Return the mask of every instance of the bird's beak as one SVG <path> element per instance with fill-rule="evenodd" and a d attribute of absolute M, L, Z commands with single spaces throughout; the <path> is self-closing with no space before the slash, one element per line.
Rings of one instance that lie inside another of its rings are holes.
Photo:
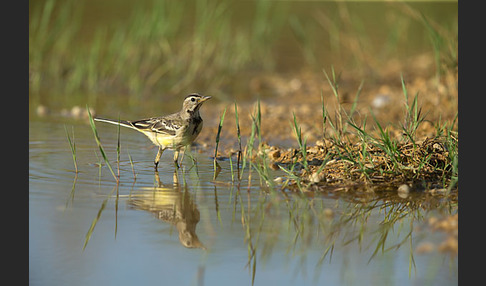
<path fill-rule="evenodd" d="M 198 101 L 201 103 L 206 101 L 212 98 L 210 97 L 212 96 L 202 96 L 202 98 Z"/>

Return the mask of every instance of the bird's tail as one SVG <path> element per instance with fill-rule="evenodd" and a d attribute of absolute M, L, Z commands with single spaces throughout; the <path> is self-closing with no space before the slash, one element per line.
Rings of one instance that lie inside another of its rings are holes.
<path fill-rule="evenodd" d="M 135 129 L 136 129 L 129 121 L 123 120 L 117 120 L 101 118 L 97 117 L 99 118 L 94 118 L 95 121 L 104 122 L 116 125 L 120 125 L 121 126 L 130 128 Z"/>

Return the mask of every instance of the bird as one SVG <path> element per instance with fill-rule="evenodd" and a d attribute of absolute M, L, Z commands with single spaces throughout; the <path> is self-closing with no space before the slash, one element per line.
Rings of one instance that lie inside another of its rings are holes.
<path fill-rule="evenodd" d="M 96 121 L 118 125 L 136 130 L 144 134 L 151 140 L 154 145 L 158 146 L 158 151 L 154 161 L 156 172 L 161 156 L 166 149 L 174 150 L 174 165 L 179 168 L 178 160 L 180 149 L 192 143 L 197 137 L 201 131 L 203 126 L 203 120 L 200 115 L 199 110 L 203 103 L 211 98 L 211 96 L 205 96 L 198 93 L 191 93 L 184 98 L 182 108 L 179 112 L 164 116 L 158 117 L 154 117 L 132 121 L 124 120 L 116 120 L 97 117 L 93 119 Z"/>

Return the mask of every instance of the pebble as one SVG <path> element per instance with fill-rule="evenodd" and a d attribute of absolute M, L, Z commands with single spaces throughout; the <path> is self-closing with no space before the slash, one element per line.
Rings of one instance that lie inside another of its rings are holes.
<path fill-rule="evenodd" d="M 37 115 L 42 117 L 47 115 L 49 113 L 49 109 L 45 106 L 43 105 L 39 105 L 38 107 L 37 105 L 36 111 Z"/>
<path fill-rule="evenodd" d="M 84 111 L 81 107 L 77 106 L 73 106 L 75 107 L 72 107 L 71 112 L 71 116 L 75 118 L 81 118 L 83 115 L 83 111 Z"/>
<path fill-rule="evenodd" d="M 324 172 L 319 173 L 317 172 L 316 172 L 311 175 L 310 176 L 309 180 L 313 183 L 318 183 L 323 181 L 325 182 L 326 180 Z"/>
<path fill-rule="evenodd" d="M 398 196 L 401 198 L 407 198 L 410 192 L 410 188 L 407 184 L 403 184 L 399 186 L 397 190 Z"/>
<path fill-rule="evenodd" d="M 63 117 L 69 117 L 77 119 L 88 119 L 89 117 L 88 112 L 86 109 L 79 106 L 74 106 L 69 110 L 65 108 L 61 109 L 62 110 L 58 113 L 54 113 L 50 111 L 47 107 L 43 105 L 39 105 L 38 107 L 37 105 L 36 111 L 37 115 L 42 117 L 50 114 L 59 115 Z M 89 108 L 90 112 L 93 117 L 95 117 L 95 111 L 93 108 Z"/>
<path fill-rule="evenodd" d="M 320 151 L 320 147 L 318 146 L 311 146 L 313 147 L 309 147 L 307 150 L 307 153 L 312 154 L 318 154 Z"/>
<path fill-rule="evenodd" d="M 296 91 L 300 89 L 301 89 L 302 85 L 302 84 L 301 80 L 297 79 L 298 78 L 294 78 L 290 81 L 289 86 L 290 84 L 290 89 L 295 92 Z"/>
<path fill-rule="evenodd" d="M 371 103 L 372 107 L 378 109 L 385 107 L 391 103 L 391 99 L 389 95 L 387 94 L 377 94 Z"/>
<path fill-rule="evenodd" d="M 70 111 L 63 109 L 61 113 L 63 116 L 67 117 L 71 117 L 77 119 L 88 119 L 89 117 L 88 110 L 87 112 L 86 108 L 80 108 L 82 107 L 75 105 L 77 106 L 73 106 Z M 89 110 L 93 118 L 94 117 L 96 113 L 94 109 L 90 107 Z"/>

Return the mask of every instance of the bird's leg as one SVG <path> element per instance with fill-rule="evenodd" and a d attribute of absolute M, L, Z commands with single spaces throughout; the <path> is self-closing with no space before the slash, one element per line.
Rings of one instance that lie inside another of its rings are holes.
<path fill-rule="evenodd" d="M 179 149 L 175 149 L 177 150 L 174 150 L 174 163 L 177 169 L 178 168 L 179 168 L 178 160 L 179 154 Z"/>
<path fill-rule="evenodd" d="M 155 159 L 154 163 L 155 167 L 154 167 L 157 172 L 157 167 L 161 157 L 165 149 L 160 146 L 159 147 L 158 152 Z"/>
<path fill-rule="evenodd" d="M 182 154 L 181 159 L 180 159 L 182 164 L 182 162 L 183 162 L 186 150 L 187 146 L 182 147 L 184 148 Z"/>

